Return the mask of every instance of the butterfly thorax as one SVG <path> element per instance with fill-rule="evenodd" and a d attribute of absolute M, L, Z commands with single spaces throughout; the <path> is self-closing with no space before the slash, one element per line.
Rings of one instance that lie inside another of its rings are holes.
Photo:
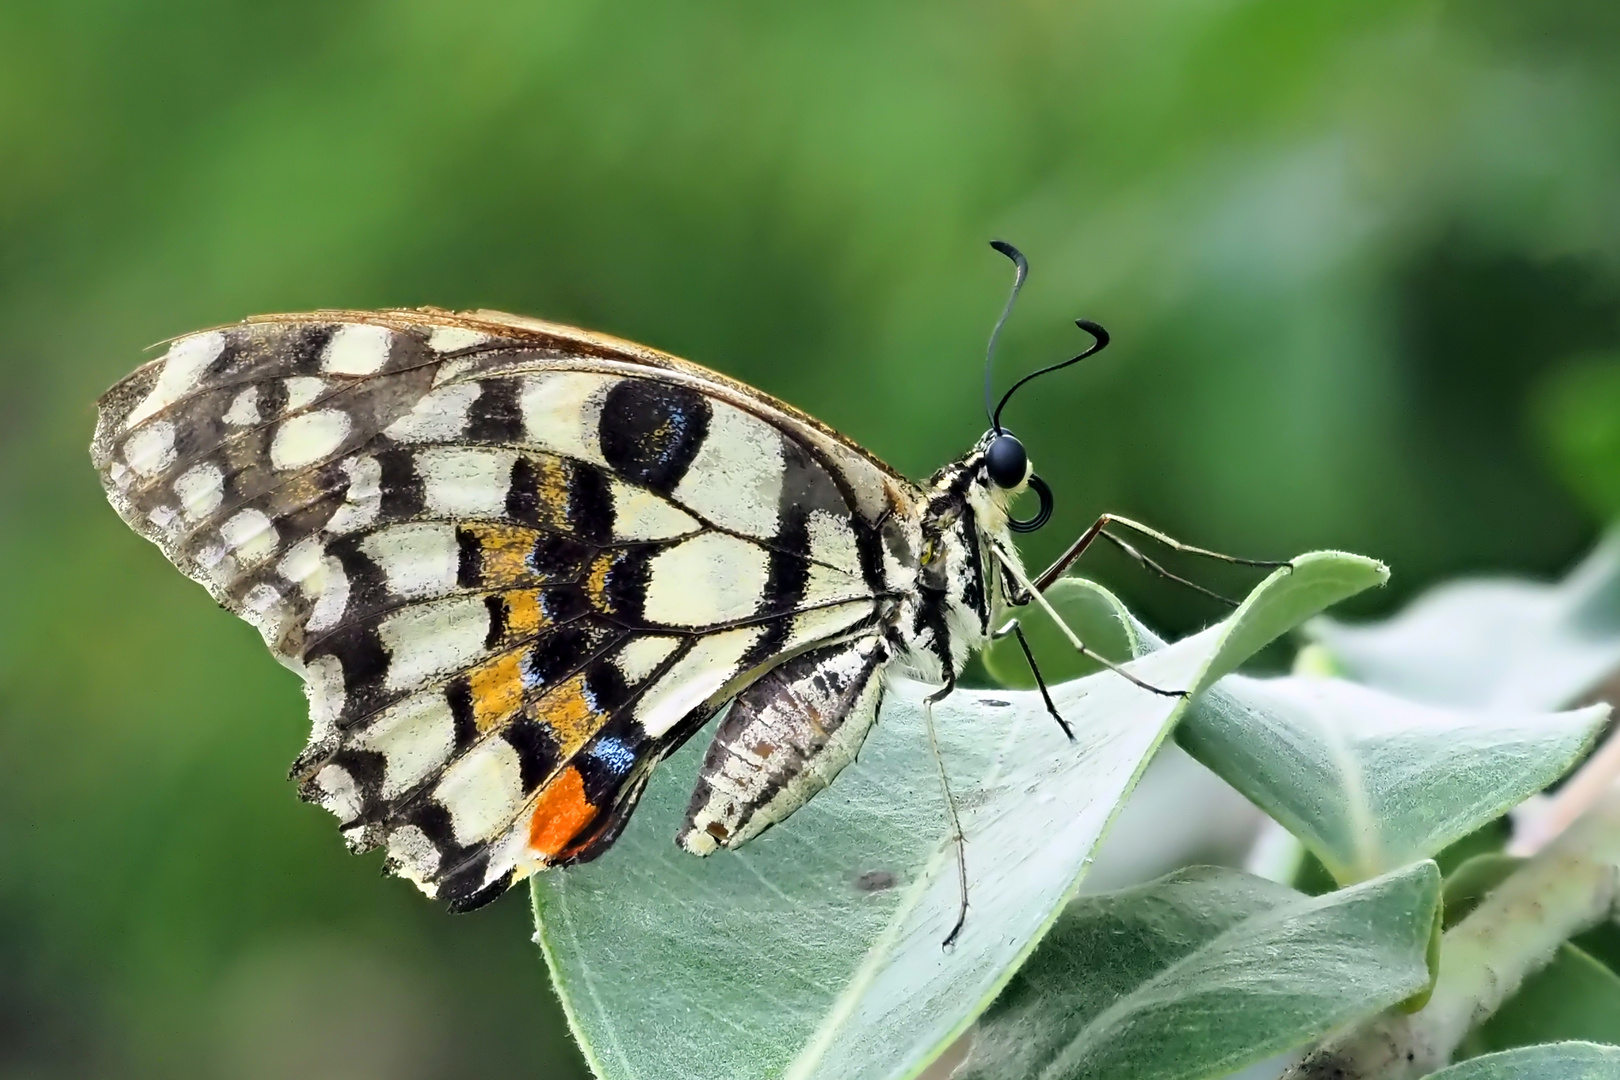
<path fill-rule="evenodd" d="M 897 671 L 938 685 L 952 682 L 973 654 L 983 647 L 1007 606 L 1007 590 L 999 560 L 1018 558 L 1008 527 L 1008 503 L 1014 494 L 998 487 L 988 479 L 982 462 L 986 438 L 965 457 L 942 468 L 928 481 L 915 511 L 915 531 L 919 539 L 916 560 L 888 628 Z"/>

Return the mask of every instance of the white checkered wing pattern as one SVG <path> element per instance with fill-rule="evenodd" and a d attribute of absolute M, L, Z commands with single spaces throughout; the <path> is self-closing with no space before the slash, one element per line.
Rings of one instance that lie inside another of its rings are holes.
<path fill-rule="evenodd" d="M 872 627 L 916 489 L 844 438 L 760 392 L 665 354 L 566 327 L 492 314 L 426 311 L 271 316 L 181 338 L 103 397 L 92 457 L 119 515 L 225 606 L 256 625 L 276 656 L 305 679 L 313 721 L 312 741 L 293 768 L 303 793 L 334 812 L 355 849 L 386 844 L 393 869 L 459 908 L 478 906 L 537 868 L 599 855 L 621 830 L 651 767 L 743 688 L 784 658 L 829 641 L 858 637 Z"/>

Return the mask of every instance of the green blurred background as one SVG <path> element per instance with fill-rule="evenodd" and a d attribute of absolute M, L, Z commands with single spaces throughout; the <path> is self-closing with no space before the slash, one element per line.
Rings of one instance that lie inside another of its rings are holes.
<path fill-rule="evenodd" d="M 1371 614 L 1452 573 L 1499 569 L 1550 575 L 1574 558 L 1620 506 L 1620 11 L 1612 0 L 1308 3 L 1277 0 L 757 5 L 711 2 L 213 3 L 194 0 L 0 5 L 0 866 L 0 1078 L 143 1077 L 346 1080 L 582 1075 L 534 947 L 522 896 L 452 919 L 342 849 L 326 815 L 296 800 L 283 772 L 307 733 L 301 693 L 255 637 L 124 528 L 102 499 L 86 453 L 96 396 L 163 337 L 255 313 L 332 306 L 491 306 L 577 323 L 662 347 L 743 378 L 816 413 L 913 476 L 924 476 L 979 435 L 981 350 L 1010 275 L 984 241 L 1002 235 L 1026 248 L 1035 273 L 1004 339 L 1002 379 L 1077 350 L 1081 314 L 1108 325 L 1116 347 L 1020 398 L 1007 416 L 1060 496 L 1056 523 L 1027 544 L 1038 563 L 1104 508 L 1133 514 L 1196 542 L 1263 556 L 1344 547 L 1389 560 L 1395 583 L 1360 610 Z M 1102 556 L 1093 567 L 1167 631 L 1187 631 L 1215 613 Z"/>

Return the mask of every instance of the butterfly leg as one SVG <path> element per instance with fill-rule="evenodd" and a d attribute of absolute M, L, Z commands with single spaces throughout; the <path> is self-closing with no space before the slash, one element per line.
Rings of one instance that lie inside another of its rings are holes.
<path fill-rule="evenodd" d="M 1086 646 L 1071 627 L 1065 622 L 1040 590 L 1032 585 L 1016 561 L 996 546 L 995 554 L 1007 573 L 1022 590 L 1024 595 L 1015 599 L 1014 603 L 1027 603 L 1031 601 L 1041 607 L 1068 639 L 1073 648 L 1083 656 L 1087 657 L 1142 689 L 1163 696 L 1187 697 L 1187 691 L 1160 688 L 1144 681 Z"/>
<path fill-rule="evenodd" d="M 1012 627 L 1013 632 L 1039 689 L 1048 712 L 1058 724 L 1070 742 L 1075 742 L 1075 737 L 1071 728 L 1058 711 L 1052 699 L 1047 686 L 1021 628 L 1015 622 Z"/>
<path fill-rule="evenodd" d="M 957 918 L 940 946 L 945 949 L 952 945 L 964 927 L 968 908 L 968 891 L 965 852 L 965 840 L 956 803 L 950 787 L 946 768 L 940 750 L 933 718 L 933 705 L 947 696 L 956 688 L 953 675 L 943 688 L 923 698 L 923 710 L 925 725 L 946 805 L 951 828 L 951 839 L 955 850 L 959 888 L 959 902 Z"/>
<path fill-rule="evenodd" d="M 1060 578 L 1098 538 L 1105 539 L 1150 571 L 1222 602 L 1236 606 L 1233 601 L 1170 571 L 1109 530 L 1109 526 L 1130 531 L 1153 540 L 1177 552 L 1239 565 L 1270 569 L 1293 567 L 1290 561 L 1246 559 L 1186 544 L 1152 528 L 1115 514 L 1103 514 L 1049 567 L 1036 579 L 1035 587 L 1043 591 Z"/>

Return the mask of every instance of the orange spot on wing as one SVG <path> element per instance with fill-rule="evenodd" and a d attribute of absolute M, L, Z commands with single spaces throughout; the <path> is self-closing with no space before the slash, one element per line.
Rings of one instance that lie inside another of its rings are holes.
<path fill-rule="evenodd" d="M 530 459 L 538 466 L 537 488 L 545 519 L 556 530 L 567 531 L 569 523 L 567 518 L 572 482 L 572 471 L 568 464 L 554 457 L 539 457 Z"/>
<path fill-rule="evenodd" d="M 559 745 L 560 756 L 568 758 L 601 728 L 607 717 L 597 711 L 585 695 L 585 675 L 581 673 L 559 685 L 540 700 L 536 710 L 537 718 L 548 727 Z"/>
<path fill-rule="evenodd" d="M 537 576 L 527 560 L 540 534 L 532 529 L 512 526 L 475 523 L 469 523 L 460 528 L 476 539 L 480 550 L 480 577 L 484 585 L 496 588 L 535 583 Z"/>
<path fill-rule="evenodd" d="M 619 557 L 617 553 L 607 553 L 597 557 L 590 565 L 585 582 L 586 595 L 593 605 L 600 610 L 610 614 L 614 614 L 614 607 L 606 592 L 608 578 Z"/>
<path fill-rule="evenodd" d="M 533 637 L 547 622 L 540 605 L 540 594 L 535 591 L 519 591 L 510 593 L 505 596 L 507 608 L 507 624 L 506 637 L 511 640 Z"/>
<path fill-rule="evenodd" d="M 556 857 L 596 816 L 597 808 L 586 798 L 581 775 L 577 769 L 569 767 L 548 782 L 537 798 L 530 820 L 528 847 L 548 859 Z"/>
<path fill-rule="evenodd" d="M 474 724 L 481 734 L 504 724 L 522 704 L 523 690 L 519 653 L 514 652 L 502 656 L 473 670 L 469 677 L 473 707 Z"/>

